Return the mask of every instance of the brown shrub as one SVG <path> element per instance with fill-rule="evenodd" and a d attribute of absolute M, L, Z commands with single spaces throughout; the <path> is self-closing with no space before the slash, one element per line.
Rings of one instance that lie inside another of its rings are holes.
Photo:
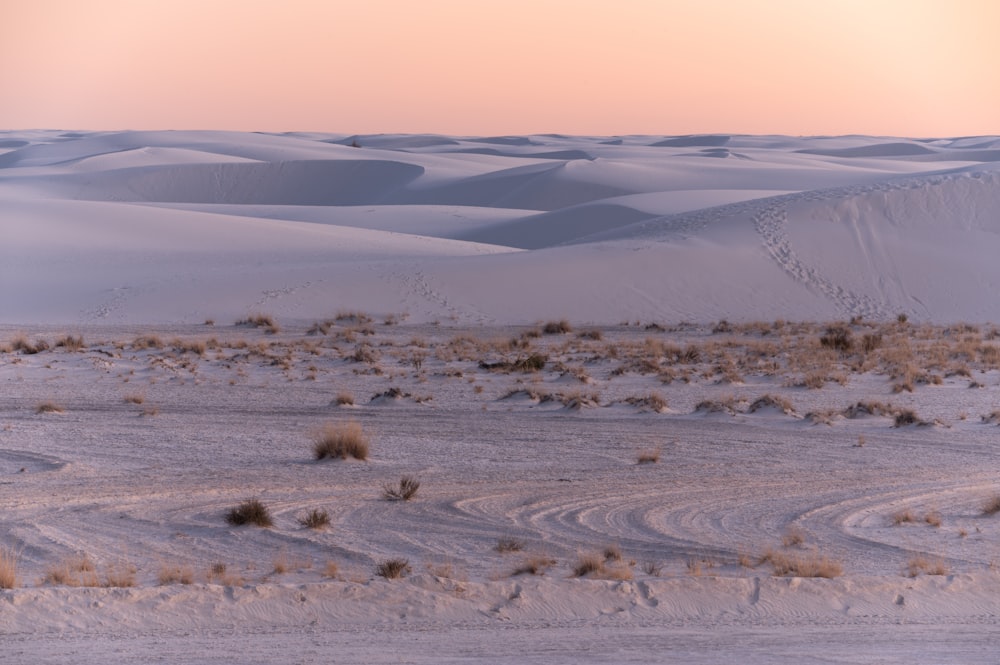
<path fill-rule="evenodd" d="M 369 452 L 369 438 L 359 423 L 353 421 L 343 424 L 328 423 L 313 434 L 314 454 L 318 461 L 326 458 L 345 459 L 352 457 L 359 460 L 366 460 Z"/>

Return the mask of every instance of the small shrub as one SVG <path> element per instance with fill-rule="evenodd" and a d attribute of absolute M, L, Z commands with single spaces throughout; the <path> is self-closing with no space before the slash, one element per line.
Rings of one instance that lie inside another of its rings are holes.
<path fill-rule="evenodd" d="M 534 556 L 524 559 L 511 573 L 511 577 L 525 574 L 534 575 L 542 575 L 552 566 L 556 564 L 556 561 L 550 557 L 544 556 Z"/>
<path fill-rule="evenodd" d="M 335 561 L 329 560 L 324 566 L 322 574 L 324 577 L 331 578 L 336 578 L 339 574 L 339 566 Z"/>
<path fill-rule="evenodd" d="M 830 326 L 820 338 L 820 342 L 823 347 L 830 348 L 838 351 L 845 352 L 850 351 L 853 345 L 852 335 L 850 329 L 844 326 Z"/>
<path fill-rule="evenodd" d="M 19 553 L 15 550 L 9 547 L 0 547 L 0 589 L 11 589 L 15 588 L 19 585 L 18 570 Z"/>
<path fill-rule="evenodd" d="M 45 413 L 64 413 L 65 410 L 62 406 L 50 401 L 46 401 L 39 404 L 36 408 L 36 413 L 40 414 Z"/>
<path fill-rule="evenodd" d="M 524 542 L 516 537 L 506 536 L 500 538 L 494 548 L 498 553 L 505 553 L 522 551 L 524 548 Z"/>
<path fill-rule="evenodd" d="M 86 554 L 82 553 L 64 560 L 58 564 L 47 569 L 42 581 L 43 583 L 76 587 L 96 587 L 101 585 L 96 572 L 96 568 L 94 564 Z"/>
<path fill-rule="evenodd" d="M 571 332 L 572 328 L 570 324 L 567 320 L 563 319 L 558 321 L 551 321 L 544 324 L 542 331 L 545 334 L 565 334 Z"/>
<path fill-rule="evenodd" d="M 911 558 L 908 562 L 905 572 L 907 577 L 916 577 L 922 574 L 933 575 L 946 575 L 950 572 L 944 561 L 940 559 L 931 559 L 922 555 L 918 555 Z"/>
<path fill-rule="evenodd" d="M 190 566 L 164 565 L 160 567 L 157 577 L 158 584 L 162 586 L 173 584 L 181 584 L 186 585 L 193 584 L 194 580 L 194 572 Z"/>
<path fill-rule="evenodd" d="M 243 319 L 238 320 L 235 325 L 240 326 L 244 326 L 257 328 L 264 327 L 269 334 L 273 334 L 279 332 L 280 328 L 271 315 L 262 313 L 254 313 Z"/>
<path fill-rule="evenodd" d="M 985 516 L 991 516 L 1000 513 L 1000 493 L 990 498 L 983 504 L 982 513 Z"/>
<path fill-rule="evenodd" d="M 648 575 L 655 577 L 659 577 L 662 573 L 664 566 L 661 562 L 649 560 L 643 563 L 642 566 L 642 570 Z"/>
<path fill-rule="evenodd" d="M 639 451 L 637 458 L 637 464 L 655 464 L 659 462 L 661 454 L 660 449 L 650 449 L 650 450 Z"/>
<path fill-rule="evenodd" d="M 915 523 L 917 519 L 913 512 L 908 509 L 895 512 L 891 517 L 892 525 L 897 526 L 908 523 Z"/>
<path fill-rule="evenodd" d="M 317 460 L 322 460 L 328 457 L 335 459 L 346 459 L 350 457 L 360 460 L 366 460 L 369 452 L 369 438 L 358 423 L 352 421 L 345 424 L 337 424 L 329 423 L 325 425 L 313 435 L 314 445 L 314 455 Z"/>
<path fill-rule="evenodd" d="M 269 527 L 273 525 L 273 520 L 267 507 L 260 501 L 256 498 L 250 498 L 235 507 L 230 509 L 226 514 L 226 520 L 230 525 L 237 526 L 252 524 L 261 527 Z"/>
<path fill-rule="evenodd" d="M 604 557 L 598 554 L 586 554 L 579 557 L 573 569 L 573 576 L 578 577 L 601 573 L 604 571 L 605 563 Z"/>
<path fill-rule="evenodd" d="M 29 341 L 24 335 L 19 335 L 12 340 L 11 345 L 13 351 L 18 351 L 25 355 L 33 355 L 48 350 L 49 344 L 43 340 L 38 340 L 34 342 Z"/>
<path fill-rule="evenodd" d="M 352 406 L 355 404 L 355 400 L 353 394 L 345 391 L 340 391 L 337 395 L 334 401 L 337 406 Z"/>
<path fill-rule="evenodd" d="M 411 571 L 411 567 L 407 559 L 395 558 L 382 561 L 377 564 L 375 570 L 375 575 L 388 579 L 396 579 L 404 577 Z"/>
<path fill-rule="evenodd" d="M 782 538 L 782 543 L 784 547 L 794 547 L 803 545 L 805 542 L 806 533 L 801 529 L 795 526 L 788 528 Z"/>
<path fill-rule="evenodd" d="M 57 340 L 54 346 L 64 348 L 70 351 L 80 351 L 84 346 L 84 341 L 82 336 L 67 335 Z"/>
<path fill-rule="evenodd" d="M 327 527 L 330 523 L 330 517 L 326 510 L 319 509 L 312 509 L 304 516 L 298 519 L 299 524 L 305 528 L 318 529 Z"/>
<path fill-rule="evenodd" d="M 413 498 L 416 494 L 420 486 L 420 481 L 413 476 L 405 475 L 400 480 L 397 486 L 387 483 L 383 487 L 383 498 L 390 501 L 407 501 Z"/>
<path fill-rule="evenodd" d="M 929 525 L 937 528 L 941 527 L 942 523 L 942 516 L 937 511 L 932 511 L 925 514 L 924 518 L 924 522 Z"/>
<path fill-rule="evenodd" d="M 126 561 L 118 561 L 109 565 L 106 569 L 102 586 L 112 588 L 128 588 L 136 586 L 136 567 Z"/>
<path fill-rule="evenodd" d="M 761 558 L 761 563 L 770 562 L 774 570 L 774 575 L 779 576 L 813 577 L 832 578 L 840 576 L 843 572 L 842 567 L 839 563 L 827 557 L 816 554 L 802 555 L 793 555 L 768 549 Z"/>
<path fill-rule="evenodd" d="M 124 402 L 140 405 L 145 401 L 145 396 L 140 393 L 135 393 L 124 396 Z"/>

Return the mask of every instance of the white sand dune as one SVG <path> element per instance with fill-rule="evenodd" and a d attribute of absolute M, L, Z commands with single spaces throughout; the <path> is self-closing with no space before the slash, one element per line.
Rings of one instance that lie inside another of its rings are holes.
<path fill-rule="evenodd" d="M 865 316 L 884 318 L 903 313 L 924 320 L 987 320 L 999 318 L 997 252 L 999 140 L 993 137 L 917 141 L 891 138 L 734 136 L 584 138 L 559 136 L 498 137 L 278 135 L 219 132 L 6 132 L 0 160 L 0 221 L 4 235 L 0 317 L 5 321 L 67 322 L 93 320 L 93 311 L 119 322 L 134 321 L 189 321 L 212 307 L 209 302 L 186 303 L 199 289 L 218 297 L 216 317 L 235 317 L 260 304 L 265 294 L 291 289 L 296 295 L 271 298 L 267 304 L 283 316 L 312 317 L 334 302 L 375 311 L 397 311 L 401 303 L 420 321 L 452 316 L 465 321 L 528 322 L 553 311 L 595 322 L 657 317 L 693 320 Z M 235 278 L 208 256 L 222 250 L 242 256 Z M 333 294 L 294 288 L 307 283 L 350 285 Z M 384 240 L 335 227 L 405 234 Z M 495 245 L 496 249 L 431 242 L 427 237 Z M 532 298 L 512 297 L 511 283 L 530 290 Z M 371 262 L 372 242 L 385 243 L 377 252 L 387 263 Z M 532 251 L 487 258 L 508 248 Z M 256 265 L 262 278 L 244 280 Z M 309 231 L 301 221 L 328 227 Z M 140 291 L 143 298 L 118 297 Z"/>

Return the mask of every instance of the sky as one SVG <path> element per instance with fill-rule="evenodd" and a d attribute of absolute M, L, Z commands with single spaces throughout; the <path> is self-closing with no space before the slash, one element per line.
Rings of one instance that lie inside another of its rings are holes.
<path fill-rule="evenodd" d="M 1000 0 L 0 0 L 0 129 L 206 129 L 484 135 L 547 133 L 602 135 L 722 132 L 803 135 L 863 134 L 923 137 L 1000 134 Z"/>

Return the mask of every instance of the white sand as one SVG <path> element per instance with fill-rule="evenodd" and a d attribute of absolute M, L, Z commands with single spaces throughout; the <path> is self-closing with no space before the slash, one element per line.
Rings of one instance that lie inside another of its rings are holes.
<path fill-rule="evenodd" d="M 754 369 L 733 385 L 705 358 L 687 382 L 662 383 L 655 372 L 617 372 L 609 348 L 642 345 L 647 337 L 684 346 L 728 340 L 710 332 L 712 321 L 831 320 L 1000 321 L 1000 138 L 923 141 L 862 137 L 527 137 L 522 140 L 400 136 L 354 137 L 183 132 L 80 133 L 0 132 L 0 347 L 22 334 L 52 343 L 67 333 L 83 335 L 85 349 L 0 353 L 0 544 L 20 551 L 20 587 L 0 592 L 0 626 L 7 662 L 303 662 L 752 662 L 995 662 L 1000 632 L 1000 519 L 980 516 L 982 501 L 1000 490 L 996 426 L 979 420 L 999 407 L 1000 372 L 970 359 L 971 377 L 932 368 L 944 381 L 896 394 L 886 373 L 840 368 L 849 378 L 814 391 L 787 385 L 794 372 Z M 507 341 L 531 324 L 563 317 L 580 330 L 600 324 L 603 342 L 549 335 L 530 342 L 551 360 L 539 375 L 490 373 L 477 365 L 519 355 L 496 344 L 451 355 L 456 336 Z M 739 555 L 754 559 L 795 527 L 807 542 L 788 551 L 829 556 L 844 567 L 836 579 L 772 576 L 769 564 L 740 567 Z M 369 462 L 313 462 L 308 432 L 322 423 L 354 418 L 374 436 Z M 53 566 L 85 552 L 101 574 L 112 564 L 135 566 L 135 587 L 74 587 L 42 581 Z M 889 401 L 939 425 L 896 428 L 883 416 L 813 425 L 801 415 L 863 400 Z M 576 557 L 613 544 L 634 564 L 629 581 L 571 577 Z M 308 326 L 343 309 L 369 312 L 373 334 L 306 335 Z M 227 526 L 224 511 L 250 495 L 260 497 L 276 516 L 271 529 Z M 204 353 L 134 349 L 132 339 L 143 334 L 222 343 Z M 541 393 L 596 392 L 596 406 L 575 410 L 506 393 L 526 387 Z M 423 482 L 413 502 L 386 503 L 380 489 L 408 472 Z M 414 571 L 403 581 L 375 578 L 373 564 L 388 557 L 407 557 Z M 767 392 L 789 398 L 797 413 L 747 412 L 746 404 Z M 273 314 L 283 328 L 277 335 L 231 324 L 252 311 Z M 948 574 L 906 577 L 901 572 L 915 555 L 945 564 Z M 556 560 L 544 576 L 509 574 L 529 554 Z M 700 400 L 746 398 L 736 415 L 695 411 Z M 622 402 L 654 390 L 666 397 L 670 408 L 658 414 Z M 195 583 L 159 585 L 158 574 L 167 564 L 191 567 Z M 332 528 L 313 532 L 295 521 L 311 507 L 329 511 Z M 940 514 L 943 526 L 891 524 L 892 513 Z M 974 333 L 931 331 L 952 346 L 965 333 L 985 347 L 997 345 L 984 325 Z M 367 343 L 379 356 L 379 371 L 346 358 Z M 526 553 L 497 554 L 492 548 L 503 535 L 523 540 Z M 232 580 L 207 580 L 214 563 L 225 563 Z M 642 450 L 660 450 L 659 464 L 636 465 Z M 663 333 L 645 323 L 707 325 Z M 357 399 L 353 409 L 330 405 L 346 389 Z M 63 405 L 63 414 L 35 413 L 46 399 Z M 396 386 L 411 398 L 370 400 Z M 781 334 L 735 336 L 768 345 Z M 566 370 L 585 370 L 591 380 L 582 384 Z M 334 579 L 322 575 L 329 560 L 340 568 Z"/>

